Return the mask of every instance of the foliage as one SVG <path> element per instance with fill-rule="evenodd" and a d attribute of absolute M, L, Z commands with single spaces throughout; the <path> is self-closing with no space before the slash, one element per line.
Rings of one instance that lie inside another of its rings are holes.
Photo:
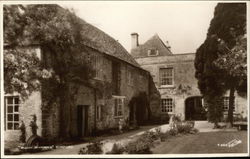
<path fill-rule="evenodd" d="M 115 143 L 114 143 L 112 148 L 110 152 L 107 153 L 110 154 L 123 154 L 125 150 L 123 146 L 121 144 Z"/>
<path fill-rule="evenodd" d="M 171 129 L 168 131 L 169 135 L 174 136 L 176 136 L 178 133 L 179 132 L 175 129 Z"/>
<path fill-rule="evenodd" d="M 247 41 L 246 34 L 243 36 L 236 37 L 236 45 L 230 50 L 227 45 L 223 40 L 219 39 L 219 53 L 220 53 L 218 58 L 215 62 L 216 66 L 225 71 L 226 71 L 227 75 L 233 77 L 246 80 L 247 72 Z"/>
<path fill-rule="evenodd" d="M 31 129 L 32 135 L 37 135 L 37 131 L 38 127 L 36 122 L 37 120 L 37 118 L 35 114 L 33 115 L 32 116 L 32 121 L 30 121 L 30 125 L 29 125 Z"/>
<path fill-rule="evenodd" d="M 204 95 L 204 100 L 205 100 L 208 106 L 208 114 L 207 112 L 208 121 L 209 121 L 213 122 L 215 127 L 218 127 L 218 123 L 223 115 L 223 97 L 219 96 L 217 96 L 211 97 L 213 96 L 206 95 L 205 97 Z"/>
<path fill-rule="evenodd" d="M 21 134 L 19 140 L 20 142 L 25 143 L 26 141 L 26 129 L 25 125 L 23 121 L 21 121 L 21 123 L 19 127 L 19 128 L 21 132 Z"/>
<path fill-rule="evenodd" d="M 81 33 L 82 26 L 83 21 L 77 17 L 74 13 L 68 10 L 64 9 L 57 5 L 51 4 L 40 4 L 38 5 L 4 5 L 4 19 L 4 43 L 8 45 L 4 49 L 4 75 L 5 92 L 8 93 L 18 92 L 22 98 L 26 99 L 34 91 L 42 91 L 42 100 L 43 108 L 49 111 L 51 107 L 56 101 L 60 107 L 60 116 L 64 115 L 65 108 L 64 107 L 74 100 L 74 95 L 80 87 L 77 87 L 71 92 L 70 89 L 69 83 L 73 81 L 76 83 L 83 83 L 86 85 L 92 85 L 89 81 L 93 76 L 94 71 L 91 66 L 91 59 L 90 55 L 84 53 L 88 51 L 83 44 L 87 39 Z M 60 118 L 60 137 L 65 137 L 67 129 L 65 129 L 65 125 L 67 118 Z M 35 46 L 41 48 L 41 59 L 39 59 L 35 53 L 30 53 L 27 51 L 30 46 Z M 72 101 L 68 99 L 72 97 Z M 41 90 L 41 86 L 44 88 Z"/>
<path fill-rule="evenodd" d="M 102 149 L 102 145 L 104 145 L 100 142 L 96 142 L 92 143 L 88 145 L 87 146 L 80 149 L 79 154 L 101 154 L 103 153 Z"/>
<path fill-rule="evenodd" d="M 191 125 L 187 124 L 177 124 L 177 129 L 178 133 L 190 133 L 190 132 L 192 129 Z"/>
<path fill-rule="evenodd" d="M 91 75 L 91 69 L 87 66 L 85 58 L 84 59 L 77 57 L 84 49 L 81 44 L 83 39 L 80 33 L 81 27 L 81 22 L 75 15 L 75 14 L 67 10 L 61 8 L 57 5 L 48 5 L 4 5 L 4 38 L 5 42 L 9 47 L 5 49 L 4 56 L 5 90 L 5 92 L 10 93 L 16 91 L 20 93 L 22 97 L 27 97 L 32 92 L 40 89 L 41 84 L 40 83 L 42 79 L 52 78 L 60 84 L 65 84 L 70 79 L 79 74 L 80 78 L 85 77 L 84 79 L 88 79 Z M 34 53 L 29 54 L 22 49 L 17 49 L 17 48 L 29 46 L 30 45 L 39 44 L 45 53 L 43 56 L 45 62 L 41 62 Z M 54 60 L 53 63 L 48 63 L 46 57 Z"/>
<path fill-rule="evenodd" d="M 178 95 L 185 95 L 183 94 L 190 95 L 191 93 L 192 87 L 188 85 L 182 84 L 179 85 L 179 86 L 175 88 L 175 94 Z"/>
<path fill-rule="evenodd" d="M 214 16 L 210 24 L 205 42 L 197 49 L 195 61 L 196 74 L 195 75 L 198 80 L 198 86 L 202 94 L 210 100 L 208 102 L 209 120 L 215 123 L 221 118 L 221 109 L 219 108 L 219 104 L 213 101 L 218 101 L 217 97 L 218 98 L 223 95 L 226 90 L 230 89 L 229 110 L 229 116 L 231 116 L 231 120 L 232 122 L 233 100 L 232 102 L 235 88 L 239 91 L 246 91 L 246 79 L 244 74 L 246 73 L 246 49 L 244 49 L 244 46 L 246 39 L 242 38 L 246 33 L 246 3 L 218 3 L 215 9 Z"/>
<path fill-rule="evenodd" d="M 193 128 L 194 128 L 195 122 L 196 121 L 193 121 L 189 120 L 191 121 L 186 121 L 187 125 L 188 124 Z"/>
<path fill-rule="evenodd" d="M 140 137 L 134 141 L 129 142 L 125 147 L 125 152 L 129 154 L 150 154 L 152 153 L 150 149 L 151 143 L 153 143 L 149 140 L 151 139 L 148 139 L 144 138 L 144 139 L 141 137 Z M 145 139 L 147 140 L 144 140 Z"/>
<path fill-rule="evenodd" d="M 124 146 L 118 143 L 114 143 L 112 150 L 107 154 L 150 154 L 152 153 L 150 149 L 156 144 L 156 141 L 164 141 L 171 136 L 175 136 L 179 133 L 182 134 L 180 133 L 188 134 L 186 133 L 194 134 L 198 132 L 199 131 L 191 126 L 193 125 L 187 122 L 183 123 L 184 122 L 180 122 L 177 126 L 177 129 L 170 129 L 170 130 L 163 133 L 160 127 L 155 129 L 155 131 L 147 131 L 141 135 L 131 141 L 130 141 Z M 87 149 L 81 149 L 81 154 L 87 154 Z"/>
<path fill-rule="evenodd" d="M 15 49 L 9 49 L 4 52 L 4 83 L 5 93 L 9 93 L 18 92 L 22 94 L 22 98 L 24 98 L 31 94 L 31 92 L 36 91 L 34 90 L 39 90 L 41 85 L 40 84 L 39 79 L 46 79 L 51 77 L 51 72 L 48 70 L 40 68 L 40 63 L 38 58 L 34 52 L 27 53 L 22 49 L 13 48 Z"/>

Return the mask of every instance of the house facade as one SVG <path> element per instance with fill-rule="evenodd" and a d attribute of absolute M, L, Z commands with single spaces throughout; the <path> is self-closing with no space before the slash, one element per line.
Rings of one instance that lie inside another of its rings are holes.
<path fill-rule="evenodd" d="M 86 39 L 82 45 L 83 50 L 77 56 L 78 59 L 89 59 L 89 65 L 94 71 L 93 78 L 86 81 L 79 79 L 72 79 L 68 81 L 67 86 L 64 90 L 67 90 L 67 95 L 63 100 L 56 96 L 50 101 L 45 100 L 44 96 L 48 90 L 47 88 L 53 85 L 52 83 L 46 86 L 42 84 L 41 91 L 34 92 L 24 101 L 18 93 L 10 94 L 5 94 L 4 103 L 4 126 L 4 135 L 5 141 L 18 141 L 21 134 L 19 127 L 22 122 L 25 126 L 26 140 L 32 135 L 30 125 L 34 114 L 36 117 L 36 123 L 38 127 L 37 134 L 49 140 L 59 140 L 69 138 L 80 138 L 91 135 L 99 131 L 110 129 L 117 129 L 120 120 L 122 119 L 123 123 L 129 125 L 141 124 L 153 118 L 158 106 L 160 99 L 159 93 L 154 84 L 149 72 L 141 68 L 140 66 L 126 50 L 114 39 L 97 28 L 82 20 L 82 29 L 78 32 Z M 38 44 L 34 45 L 22 47 L 27 53 L 32 52 L 36 53 L 40 60 L 48 66 L 52 65 L 55 61 L 49 48 L 42 47 Z M 144 102 L 139 101 L 137 97 L 143 97 Z M 4 51 L 9 49 L 5 46 Z"/>
<path fill-rule="evenodd" d="M 164 43 L 157 34 L 152 37 L 142 45 L 139 45 L 138 39 L 139 35 L 136 33 L 131 33 L 132 45 L 131 54 L 141 66 L 141 67 L 150 72 L 156 87 L 159 91 L 161 95 L 161 100 L 159 116 L 163 117 L 167 115 L 175 114 L 179 114 L 183 120 L 206 120 L 206 104 L 203 99 L 198 88 L 197 81 L 195 77 L 195 69 L 194 65 L 195 53 L 178 54 L 174 54 L 171 52 L 171 48 L 168 44 L 168 42 Z M 234 111 L 234 115 L 243 118 L 247 117 L 247 101 L 246 97 L 241 97 L 236 92 Z M 224 117 L 226 117 L 229 103 L 229 91 L 224 96 L 223 106 L 224 112 Z"/>

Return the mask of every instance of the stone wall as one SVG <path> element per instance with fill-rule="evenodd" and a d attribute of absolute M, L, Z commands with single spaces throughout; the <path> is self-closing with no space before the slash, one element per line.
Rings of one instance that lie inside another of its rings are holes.
<path fill-rule="evenodd" d="M 37 119 L 37 123 L 36 121 L 38 127 L 37 132 L 37 134 L 41 136 L 42 134 L 42 115 L 41 111 L 42 105 L 41 92 L 36 92 L 38 91 L 34 92 L 26 99 L 22 100 L 21 99 L 20 94 L 19 94 L 15 92 L 12 94 L 5 94 L 5 97 L 12 96 L 19 96 L 19 98 L 21 101 L 19 108 L 19 120 L 20 122 L 23 121 L 25 125 L 26 129 L 26 140 L 32 135 L 30 126 L 29 126 L 31 121 L 33 120 L 32 115 L 36 115 Z M 7 141 L 19 141 L 19 138 L 21 134 L 21 131 L 19 130 L 6 130 L 5 128 L 4 133 L 4 140 Z M 33 45 L 35 46 L 21 47 L 16 48 L 22 51 L 26 51 L 27 54 L 35 53 L 40 60 L 41 58 L 41 50 L 39 46 Z M 8 49 L 9 48 L 4 48 L 4 51 Z"/>
<path fill-rule="evenodd" d="M 155 84 L 161 95 L 161 98 L 165 98 L 169 97 L 174 100 L 174 110 L 172 114 L 182 114 L 181 118 L 185 120 L 185 100 L 190 97 L 201 96 L 200 92 L 197 85 L 197 78 L 196 80 L 195 75 L 194 60 L 195 56 L 194 52 L 189 54 L 178 54 L 170 56 L 147 57 L 141 58 L 136 58 L 136 61 L 140 64 L 142 68 L 149 71 L 153 78 Z M 174 71 L 174 85 L 169 87 L 161 87 L 160 84 L 159 69 L 165 67 L 173 67 Z M 233 114 L 241 114 L 241 116 L 246 117 L 247 115 L 247 101 L 246 97 L 241 97 L 236 93 L 236 110 Z M 181 93 L 178 89 L 180 86 L 185 87 L 190 86 L 191 89 L 185 93 Z M 158 114 L 154 116 L 165 115 L 158 112 L 153 113 Z M 224 112 L 224 116 L 226 116 L 228 112 Z M 158 106 L 160 111 L 160 103 Z M 226 96 L 228 95 L 228 91 L 225 95 Z"/>
<path fill-rule="evenodd" d="M 197 80 L 195 77 L 195 70 L 193 60 L 194 62 L 195 54 L 181 54 L 179 55 L 166 56 L 152 57 L 138 58 L 136 59 L 139 64 L 140 64 L 142 68 L 149 71 L 152 76 L 157 89 L 159 90 L 162 99 L 163 98 L 172 98 L 174 101 L 174 112 L 168 114 L 180 114 L 182 115 L 182 119 L 185 119 L 185 99 L 192 96 L 201 96 L 199 90 L 197 86 Z M 167 67 L 173 67 L 174 75 L 174 82 L 173 86 L 167 87 L 163 87 L 160 85 L 160 81 L 159 72 L 160 68 L 165 68 Z M 180 92 L 179 88 L 181 84 L 181 87 L 189 87 L 192 88 L 186 92 L 188 93 L 180 93 Z M 157 112 L 153 112 L 158 114 L 159 115 L 165 115 L 161 113 L 161 107 L 160 102 L 158 105 L 159 109 L 155 109 L 159 111 Z"/>
<path fill-rule="evenodd" d="M 77 105 L 84 105 L 88 106 L 88 135 L 92 135 L 94 131 L 96 131 L 114 128 L 118 128 L 118 123 L 120 118 L 114 117 L 114 112 L 115 104 L 113 96 L 123 96 L 126 98 L 124 100 L 123 119 L 129 119 L 129 107 L 128 105 L 131 99 L 132 98 L 137 95 L 141 92 L 146 92 L 149 96 L 149 90 L 150 77 L 148 72 L 133 66 L 127 63 L 109 56 L 100 53 L 90 48 L 86 48 L 84 52 L 80 56 L 84 56 L 89 53 L 92 56 L 97 56 L 102 59 L 98 66 L 99 72 L 100 73 L 98 78 L 94 78 L 87 81 L 73 81 L 69 84 L 68 89 L 68 98 L 65 103 L 63 117 L 60 117 L 60 109 L 58 100 L 53 104 L 52 108 L 47 115 L 44 115 L 44 127 L 45 133 L 47 138 L 57 138 L 60 132 L 59 128 L 60 122 L 60 118 L 64 118 L 65 127 L 65 131 L 69 137 L 75 137 L 78 135 L 77 114 Z M 114 94 L 112 90 L 113 81 L 112 74 L 112 61 L 119 63 L 120 69 L 120 79 L 119 94 Z M 98 105 L 101 105 L 101 120 L 96 119 L 96 110 Z M 132 84 L 128 84 L 129 77 L 128 76 L 130 70 L 132 77 Z M 157 89 L 153 90 L 157 92 Z"/>
<path fill-rule="evenodd" d="M 26 129 L 26 141 L 32 135 L 30 126 L 29 126 L 31 121 L 33 120 L 32 115 L 36 115 L 37 119 L 37 123 L 36 121 L 38 127 L 37 132 L 37 134 L 41 136 L 42 134 L 42 127 L 41 100 L 41 93 L 39 92 L 33 92 L 25 101 L 21 101 L 21 103 L 19 107 L 19 120 L 24 122 Z M 19 141 L 19 138 L 21 134 L 21 131 L 19 130 L 7 130 L 5 129 L 4 133 L 4 137 L 5 141 Z M 6 96 L 13 96 L 8 94 L 7 94 Z M 15 95 L 14 93 L 13 95 Z"/>
<path fill-rule="evenodd" d="M 102 60 L 98 67 L 100 74 L 98 78 L 89 79 L 88 81 L 84 80 L 79 80 L 77 81 L 72 79 L 62 91 L 66 91 L 65 97 L 63 105 L 60 104 L 61 101 L 59 95 L 54 97 L 52 101 L 46 101 L 45 96 L 49 83 L 43 83 L 41 92 L 34 92 L 24 103 L 20 110 L 21 118 L 22 116 L 28 130 L 29 128 L 30 115 L 35 114 L 37 115 L 38 132 L 37 134 L 49 140 L 56 140 L 60 139 L 60 135 L 64 134 L 64 138 L 72 138 L 78 136 L 77 113 L 77 105 L 86 105 L 88 108 L 88 135 L 92 135 L 95 130 L 103 130 L 113 128 L 118 128 L 118 122 L 120 118 L 114 117 L 114 106 L 115 108 L 114 96 L 125 96 L 124 100 L 123 119 L 128 119 L 130 110 L 128 105 L 131 99 L 144 91 L 150 99 L 151 93 L 155 93 L 153 98 L 157 100 L 158 91 L 152 83 L 152 80 L 148 72 L 111 56 L 103 54 L 90 48 L 85 48 L 85 52 L 80 53 L 78 58 L 82 58 L 88 54 L 99 56 Z M 113 81 L 112 74 L 112 61 L 114 61 L 120 65 L 120 69 L 119 94 L 114 94 L 112 90 Z M 42 60 L 45 65 L 50 68 L 53 64 L 53 56 L 51 56 L 49 50 L 43 49 L 44 50 L 37 49 Z M 6 131 L 5 141 L 11 139 L 16 140 L 18 139 L 17 135 L 19 131 L 10 132 Z M 96 108 L 98 105 L 102 105 L 101 120 L 96 120 Z M 129 72 L 131 73 L 132 81 L 129 85 Z M 158 108 L 151 108 L 152 111 L 157 111 Z M 27 131 L 27 136 L 30 136 L 30 130 Z M 147 111 L 144 118 L 147 121 Z"/>

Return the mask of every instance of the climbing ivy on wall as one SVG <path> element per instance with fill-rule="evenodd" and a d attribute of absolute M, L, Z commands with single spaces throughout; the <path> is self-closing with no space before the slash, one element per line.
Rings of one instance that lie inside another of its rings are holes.
<path fill-rule="evenodd" d="M 21 98 L 27 98 L 33 91 L 42 91 L 43 108 L 48 108 L 55 102 L 55 98 L 59 98 L 60 104 L 60 116 L 64 115 L 62 111 L 66 106 L 67 102 L 70 97 L 69 84 L 72 81 L 87 81 L 93 77 L 93 71 L 88 62 L 84 52 L 86 52 L 85 48 L 82 44 L 84 39 L 80 33 L 82 25 L 81 24 L 81 20 L 72 12 L 53 4 L 45 5 L 4 5 L 3 12 L 4 10 L 4 42 L 7 46 L 4 52 L 4 85 L 5 93 L 12 93 L 16 91 L 21 94 Z M 43 55 L 42 61 L 38 59 L 35 52 L 29 53 L 24 49 L 20 49 L 34 44 L 38 44 L 42 51 Z M 60 122 L 62 136 L 65 128 L 63 120 Z M 41 90 L 41 85 L 43 89 Z"/>

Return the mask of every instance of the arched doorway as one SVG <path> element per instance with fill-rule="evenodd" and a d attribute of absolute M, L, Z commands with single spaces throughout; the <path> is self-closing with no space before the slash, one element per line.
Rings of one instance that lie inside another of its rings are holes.
<path fill-rule="evenodd" d="M 207 119 L 206 114 L 206 112 L 203 106 L 202 105 L 202 97 L 200 96 L 193 96 L 195 97 L 190 97 L 185 100 L 185 120 L 205 120 Z"/>

